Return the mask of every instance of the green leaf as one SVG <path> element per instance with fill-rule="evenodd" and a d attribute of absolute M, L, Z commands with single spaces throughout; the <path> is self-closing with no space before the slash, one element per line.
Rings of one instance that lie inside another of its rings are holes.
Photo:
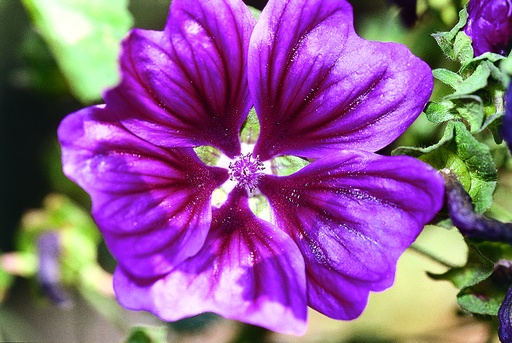
<path fill-rule="evenodd" d="M 455 58 L 460 62 L 462 66 L 469 64 L 472 60 L 474 56 L 474 53 L 471 40 L 463 31 L 459 31 L 456 36 L 453 47 Z"/>
<path fill-rule="evenodd" d="M 507 290 L 510 285 L 508 274 L 511 266 L 510 261 L 512 258 L 512 247 L 506 243 L 488 242 L 475 243 L 468 242 L 468 259 L 465 266 L 458 268 L 454 268 L 443 274 L 437 275 L 429 274 L 433 279 L 451 281 L 456 287 L 461 289 L 457 297 L 458 303 L 463 309 L 472 313 L 487 315 L 496 315 Z"/>
<path fill-rule="evenodd" d="M 443 68 L 438 68 L 440 69 L 434 69 L 433 72 L 433 76 L 437 79 L 456 90 L 463 81 L 463 78 L 459 75 L 458 74 L 451 71 Z"/>
<path fill-rule="evenodd" d="M 103 90 L 114 85 L 118 82 L 117 63 L 120 39 L 126 34 L 132 23 L 131 16 L 127 8 L 129 0 L 87 0 L 23 0 L 23 3 L 29 12 L 37 28 L 50 47 L 74 94 L 83 102 L 89 102 L 99 99 Z"/>
<path fill-rule="evenodd" d="M 471 132 L 475 133 L 480 131 L 485 118 L 485 114 L 484 107 L 482 99 L 478 96 L 474 95 L 457 95 L 453 94 L 455 95 L 446 96 L 445 99 L 452 100 L 454 103 L 454 109 L 452 112 L 457 117 L 463 120 L 468 123 Z"/>
<path fill-rule="evenodd" d="M 475 57 L 472 61 L 473 62 L 482 61 L 480 60 L 485 60 L 489 61 L 493 63 L 506 59 L 506 57 L 499 54 L 494 53 L 490 52 L 486 52 L 481 55 Z"/>
<path fill-rule="evenodd" d="M 463 309 L 472 313 L 484 315 L 490 315 L 497 316 L 499 308 L 504 298 L 504 294 L 498 299 L 493 296 L 481 293 L 476 294 L 469 289 L 462 292 L 457 295 L 457 299 L 459 304 Z"/>
<path fill-rule="evenodd" d="M 470 245 L 469 244 L 468 258 L 466 263 L 463 267 L 453 268 L 442 274 L 435 274 L 429 273 L 429 276 L 437 280 L 446 280 L 452 282 L 457 288 L 462 289 L 473 286 L 488 278 L 492 274 L 494 267 L 494 263 L 486 257 L 482 255 L 479 251 Z"/>
<path fill-rule="evenodd" d="M 496 242 L 482 242 L 478 243 L 473 243 L 469 244 L 469 254 L 479 254 L 492 263 L 492 273 L 486 278 L 479 282 L 462 289 L 458 296 L 458 303 L 465 309 L 473 313 L 488 315 L 497 315 L 498 310 L 510 285 L 510 280 L 508 276 L 511 267 L 510 262 L 512 259 L 512 247 L 508 244 Z"/>
<path fill-rule="evenodd" d="M 494 140 L 495 144 L 500 144 L 503 142 L 503 138 L 501 135 L 501 118 L 505 115 L 503 114 L 505 113 L 501 112 L 499 113 L 495 113 L 495 114 L 488 117 L 483 124 L 479 132 L 482 132 L 487 129 L 491 132 Z M 504 150 L 507 151 L 506 147 Z M 504 154 L 507 155 L 509 154 Z"/>
<path fill-rule="evenodd" d="M 500 61 L 499 67 L 502 72 L 508 75 L 512 75 L 512 56 L 509 56 Z"/>
<path fill-rule="evenodd" d="M 438 124 L 454 119 L 455 117 L 452 111 L 455 105 L 452 101 L 448 100 L 444 100 L 439 102 L 429 102 L 425 110 L 425 113 L 428 120 L 434 123 Z"/>
<path fill-rule="evenodd" d="M 260 15 L 261 15 L 261 11 L 258 9 L 251 6 L 248 6 L 249 9 L 256 20 L 258 20 Z"/>
<path fill-rule="evenodd" d="M 479 64 L 473 73 L 461 83 L 459 85 L 456 89 L 455 95 L 468 95 L 486 87 L 488 83 L 488 79 L 491 74 L 491 71 L 489 67 L 489 63 L 484 62 L 484 63 Z"/>
<path fill-rule="evenodd" d="M 464 124 L 460 122 L 450 122 L 447 126 L 444 135 L 438 144 L 432 146 L 427 148 L 416 148 L 404 147 L 398 148 L 393 151 L 393 155 L 408 155 L 418 158 L 431 165 L 438 170 L 447 168 L 454 172 L 465 189 L 470 195 L 475 206 L 475 212 L 483 212 L 491 206 L 492 202 L 492 197 L 496 184 L 497 174 L 495 165 L 487 145 L 478 142 L 467 130 Z"/>
<path fill-rule="evenodd" d="M 507 89 L 510 81 L 510 78 L 508 74 L 504 72 L 499 68 L 494 65 L 493 63 L 487 62 L 486 63 L 488 64 L 491 74 L 492 78 L 500 83 L 500 85 L 504 90 Z"/>
<path fill-rule="evenodd" d="M 459 13 L 459 20 L 457 24 L 448 32 L 440 32 L 432 34 L 432 35 L 445 55 L 451 60 L 455 60 L 457 56 L 454 50 L 453 42 L 452 42 L 461 29 L 465 26 L 467 21 L 468 14 L 465 6 Z"/>
<path fill-rule="evenodd" d="M 449 33 L 447 32 L 440 32 L 432 34 L 433 38 L 434 38 L 444 54 L 448 58 L 454 61 L 456 57 L 453 49 L 453 45 L 451 41 L 451 39 L 449 39 Z"/>
<path fill-rule="evenodd" d="M 456 37 L 456 36 L 461 29 L 466 25 L 468 17 L 468 13 L 465 5 L 459 12 L 459 20 L 455 26 L 450 30 L 448 36 L 450 40 L 451 40 Z"/>

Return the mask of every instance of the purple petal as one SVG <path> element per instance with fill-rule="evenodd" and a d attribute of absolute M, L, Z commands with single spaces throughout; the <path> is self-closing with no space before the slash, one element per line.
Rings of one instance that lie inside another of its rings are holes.
<path fill-rule="evenodd" d="M 248 208 L 246 191 L 236 187 L 223 207 L 214 211 L 212 227 L 205 244 L 205 248 L 165 276 L 152 280 L 133 278 L 121 268 L 117 269 L 114 276 L 114 288 L 121 304 L 130 309 L 150 311 L 164 320 L 172 321 L 206 312 L 215 312 L 225 317 L 265 327 L 275 331 L 294 334 L 303 334 L 306 328 L 307 312 L 304 267 L 304 262 L 296 245 L 288 236 L 270 224 L 255 217 Z"/>
<path fill-rule="evenodd" d="M 38 260 L 37 279 L 44 294 L 55 304 L 61 307 L 69 307 L 72 305 L 72 301 L 66 291 L 63 287 L 61 279 L 61 267 L 59 261 L 61 253 L 61 243 L 59 235 L 56 231 L 44 231 L 37 239 L 37 250 Z"/>
<path fill-rule="evenodd" d="M 499 323 L 498 334 L 501 342 L 512 342 L 512 285 L 508 290 L 504 299 L 499 309 L 498 314 Z"/>
<path fill-rule="evenodd" d="M 512 244 L 512 223 L 504 223 L 494 219 L 488 218 L 482 214 L 474 212 L 474 206 L 471 197 L 465 190 L 460 182 L 458 181 L 457 176 L 448 169 L 445 169 L 440 172 L 445 181 L 446 205 L 450 215 L 450 218 L 454 226 L 458 228 L 461 234 L 466 237 L 478 240 L 501 242 Z"/>
<path fill-rule="evenodd" d="M 505 55 L 511 50 L 507 47 L 512 34 L 512 0 L 470 0 L 467 7 L 468 15 L 468 19 L 464 31 L 472 40 L 472 44 L 474 51 L 476 57 L 487 52 L 492 52 Z"/>
<path fill-rule="evenodd" d="M 350 319 L 357 317 L 365 306 L 369 291 L 380 291 L 392 285 L 398 257 L 414 240 L 427 222 L 431 220 L 441 207 L 443 200 L 443 179 L 436 171 L 424 163 L 409 157 L 383 157 L 372 153 L 357 151 L 342 151 L 314 162 L 296 173 L 286 177 L 264 176 L 258 188 L 267 196 L 274 211 L 277 225 L 293 237 L 306 259 L 309 303 L 311 307 L 333 318 Z"/>
<path fill-rule="evenodd" d="M 249 85 L 261 125 L 261 133 L 254 152 L 265 160 L 277 155 L 292 155 L 316 158 L 340 149 L 359 149 L 375 151 L 387 145 L 405 131 L 423 109 L 430 96 L 433 85 L 432 73 L 428 65 L 411 54 L 405 46 L 392 43 L 369 42 L 357 36 L 352 26 L 352 9 L 346 1 L 308 0 L 289 1 L 271 0 L 262 13 L 252 35 L 249 53 Z"/>
<path fill-rule="evenodd" d="M 226 170 L 205 166 L 190 148 L 170 149 L 157 147 L 133 135 L 118 123 L 110 119 L 110 113 L 104 107 L 90 107 L 70 115 L 64 119 L 59 128 L 59 137 L 62 147 L 64 173 L 88 192 L 92 199 L 93 215 L 105 238 L 107 245 L 118 262 L 130 272 L 136 275 L 153 276 L 168 272 L 174 266 L 195 253 L 202 247 L 211 223 L 211 195 L 214 189 L 223 183 L 229 176 Z"/>
<path fill-rule="evenodd" d="M 126 128 L 140 137 L 158 146 L 173 147 L 190 147 L 202 145 L 215 146 L 230 156 L 238 154 L 240 149 L 238 137 L 241 126 L 252 104 L 247 85 L 247 63 L 246 58 L 249 40 L 254 24 L 254 19 L 248 8 L 239 0 L 215 0 L 205 1 L 173 0 L 171 6 L 168 21 L 164 31 L 133 30 L 124 42 L 121 58 L 122 81 L 119 86 L 106 93 L 105 98 L 108 107 L 118 115 Z"/>
<path fill-rule="evenodd" d="M 505 113 L 502 122 L 501 132 L 504 139 L 507 144 L 510 151 L 512 152 L 512 88 L 510 84 L 505 96 L 505 104 L 506 102 Z"/>

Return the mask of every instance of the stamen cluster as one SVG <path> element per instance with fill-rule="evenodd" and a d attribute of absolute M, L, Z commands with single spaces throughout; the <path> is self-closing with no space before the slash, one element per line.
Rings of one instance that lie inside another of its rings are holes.
<path fill-rule="evenodd" d="M 260 180 L 263 175 L 263 171 L 265 168 L 263 163 L 260 159 L 259 156 L 253 157 L 251 152 L 247 154 L 239 154 L 234 161 L 229 163 L 229 169 L 230 181 L 237 181 L 237 187 L 244 188 L 248 189 L 251 192 L 255 190 Z"/>

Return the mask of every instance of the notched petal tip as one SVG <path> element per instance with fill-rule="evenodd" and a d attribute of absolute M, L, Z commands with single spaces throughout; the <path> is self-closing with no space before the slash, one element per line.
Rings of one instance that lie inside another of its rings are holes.
<path fill-rule="evenodd" d="M 118 262 L 134 275 L 145 276 L 159 275 L 167 272 L 182 261 L 195 253 L 202 247 L 211 223 L 211 198 L 213 190 L 227 180 L 229 176 L 226 170 L 207 166 L 202 163 L 192 149 L 168 149 L 155 146 L 137 137 L 113 119 L 107 107 L 91 107 L 70 115 L 62 123 L 59 129 L 59 136 L 62 146 L 63 166 L 66 174 L 88 192 L 92 200 L 94 217 L 105 238 L 107 245 Z"/>
<path fill-rule="evenodd" d="M 358 37 L 352 26 L 352 9 L 346 1 L 274 1 L 271 8 L 263 12 L 252 36 L 249 54 L 249 84 L 261 125 L 261 134 L 254 151 L 264 160 L 280 155 L 293 155 L 318 158 L 340 149 L 361 149 L 369 151 L 377 151 L 390 143 L 402 133 L 422 111 L 432 92 L 433 80 L 431 69 L 404 46 L 393 43 L 370 42 Z"/>
<path fill-rule="evenodd" d="M 289 234 L 296 242 L 305 258 L 308 283 L 309 305 L 321 312 L 334 318 L 351 319 L 358 315 L 366 303 L 369 291 L 380 291 L 392 286 L 398 258 L 420 233 L 423 227 L 441 208 L 443 201 L 443 179 L 434 169 L 420 161 L 407 157 L 384 157 L 371 153 L 359 151 L 344 151 L 316 161 L 287 177 L 266 176 L 262 178 L 259 189 L 268 199 L 274 212 L 278 227 Z"/>
<path fill-rule="evenodd" d="M 131 132 L 155 145 L 167 147 L 191 147 L 204 145 L 215 146 L 229 156 L 233 156 L 240 152 L 239 130 L 252 105 L 247 84 L 247 64 L 246 57 L 249 39 L 255 20 L 243 2 L 228 0 L 202 1 L 176 1 L 172 2 L 165 31 L 133 30 L 124 42 L 120 61 L 122 78 L 121 84 L 105 94 L 105 102 Z"/>
<path fill-rule="evenodd" d="M 206 312 L 214 312 L 225 317 L 265 327 L 278 332 L 300 335 L 305 332 L 307 323 L 306 287 L 303 260 L 296 246 L 288 236 L 253 215 L 247 204 L 246 192 L 242 189 L 235 189 L 224 206 L 214 212 L 211 229 L 203 249 L 166 275 L 154 280 L 143 281 L 129 276 L 120 269 L 116 270 L 115 281 L 116 293 L 122 305 L 132 309 L 147 310 L 165 320 L 172 321 Z"/>

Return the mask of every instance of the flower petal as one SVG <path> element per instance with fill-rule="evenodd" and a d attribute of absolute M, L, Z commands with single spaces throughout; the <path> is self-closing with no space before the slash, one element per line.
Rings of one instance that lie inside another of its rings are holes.
<path fill-rule="evenodd" d="M 133 30 L 124 42 L 121 58 L 122 83 L 105 94 L 106 105 L 118 115 L 126 128 L 140 137 L 158 146 L 173 147 L 190 147 L 202 145 L 214 146 L 231 156 L 238 154 L 240 149 L 238 136 L 242 124 L 252 104 L 247 85 L 247 64 L 246 57 L 250 35 L 254 25 L 254 18 L 246 6 L 239 0 L 214 0 L 206 1 L 174 0 L 171 5 L 168 21 L 164 31 Z"/>
<path fill-rule="evenodd" d="M 107 245 L 118 262 L 134 275 L 153 276 L 168 272 L 175 265 L 196 253 L 202 247 L 211 223 L 211 195 L 214 189 L 223 183 L 229 176 L 226 170 L 205 166 L 190 148 L 172 149 L 156 147 L 133 135 L 112 119 L 109 112 L 104 107 L 90 107 L 70 115 L 64 119 L 59 128 L 59 137 L 62 147 L 64 173 L 88 192 L 92 199 L 93 215 L 106 240 Z"/>
<path fill-rule="evenodd" d="M 226 317 L 261 326 L 283 333 L 300 334 L 305 332 L 307 314 L 304 263 L 296 244 L 284 233 L 266 222 L 255 217 L 249 209 L 245 190 L 235 188 L 225 205 L 214 212 L 213 224 L 205 244 L 205 248 L 165 276 L 154 280 L 147 280 L 130 277 L 121 267 L 117 269 L 114 276 L 114 286 L 118 299 L 122 305 L 130 309 L 150 311 L 167 321 L 172 321 L 206 312 L 214 312 Z"/>
<path fill-rule="evenodd" d="M 502 119 L 501 133 L 503 138 L 508 146 L 509 149 L 512 153 L 512 88 L 510 84 L 505 96 L 505 104 L 506 104 L 504 117 Z"/>
<path fill-rule="evenodd" d="M 315 309 L 329 316 L 340 319 L 352 319 L 359 315 L 365 306 L 369 291 L 381 291 L 393 283 L 397 259 L 401 254 L 415 239 L 423 227 L 441 208 L 443 200 L 443 179 L 435 170 L 422 162 L 409 157 L 383 157 L 372 153 L 357 151 L 342 151 L 314 162 L 294 174 L 284 177 L 265 175 L 260 182 L 259 188 L 269 200 L 279 227 L 292 236 L 306 259 L 309 305 Z"/>
<path fill-rule="evenodd" d="M 512 342 L 512 285 L 508 290 L 504 299 L 499 309 L 498 314 L 499 325 L 498 330 L 498 334 L 501 342 Z"/>
<path fill-rule="evenodd" d="M 464 32 L 472 39 L 472 45 L 476 56 L 489 52 L 497 53 L 503 55 L 507 55 L 510 50 L 509 46 L 509 41 L 512 35 L 512 0 L 472 0 L 468 2 L 467 10 L 468 14 L 467 24 L 464 28 Z"/>
<path fill-rule="evenodd" d="M 249 50 L 249 85 L 261 126 L 261 133 L 254 152 L 263 160 L 279 155 L 291 155 L 317 158 L 336 150 L 349 148 L 376 151 L 387 145 L 404 131 L 422 111 L 431 94 L 433 83 L 432 73 L 428 65 L 410 53 L 406 47 L 393 43 L 370 42 L 358 37 L 352 26 L 352 9 L 346 1 L 308 0 L 289 1 L 271 0 L 262 13 L 252 35 Z"/>

